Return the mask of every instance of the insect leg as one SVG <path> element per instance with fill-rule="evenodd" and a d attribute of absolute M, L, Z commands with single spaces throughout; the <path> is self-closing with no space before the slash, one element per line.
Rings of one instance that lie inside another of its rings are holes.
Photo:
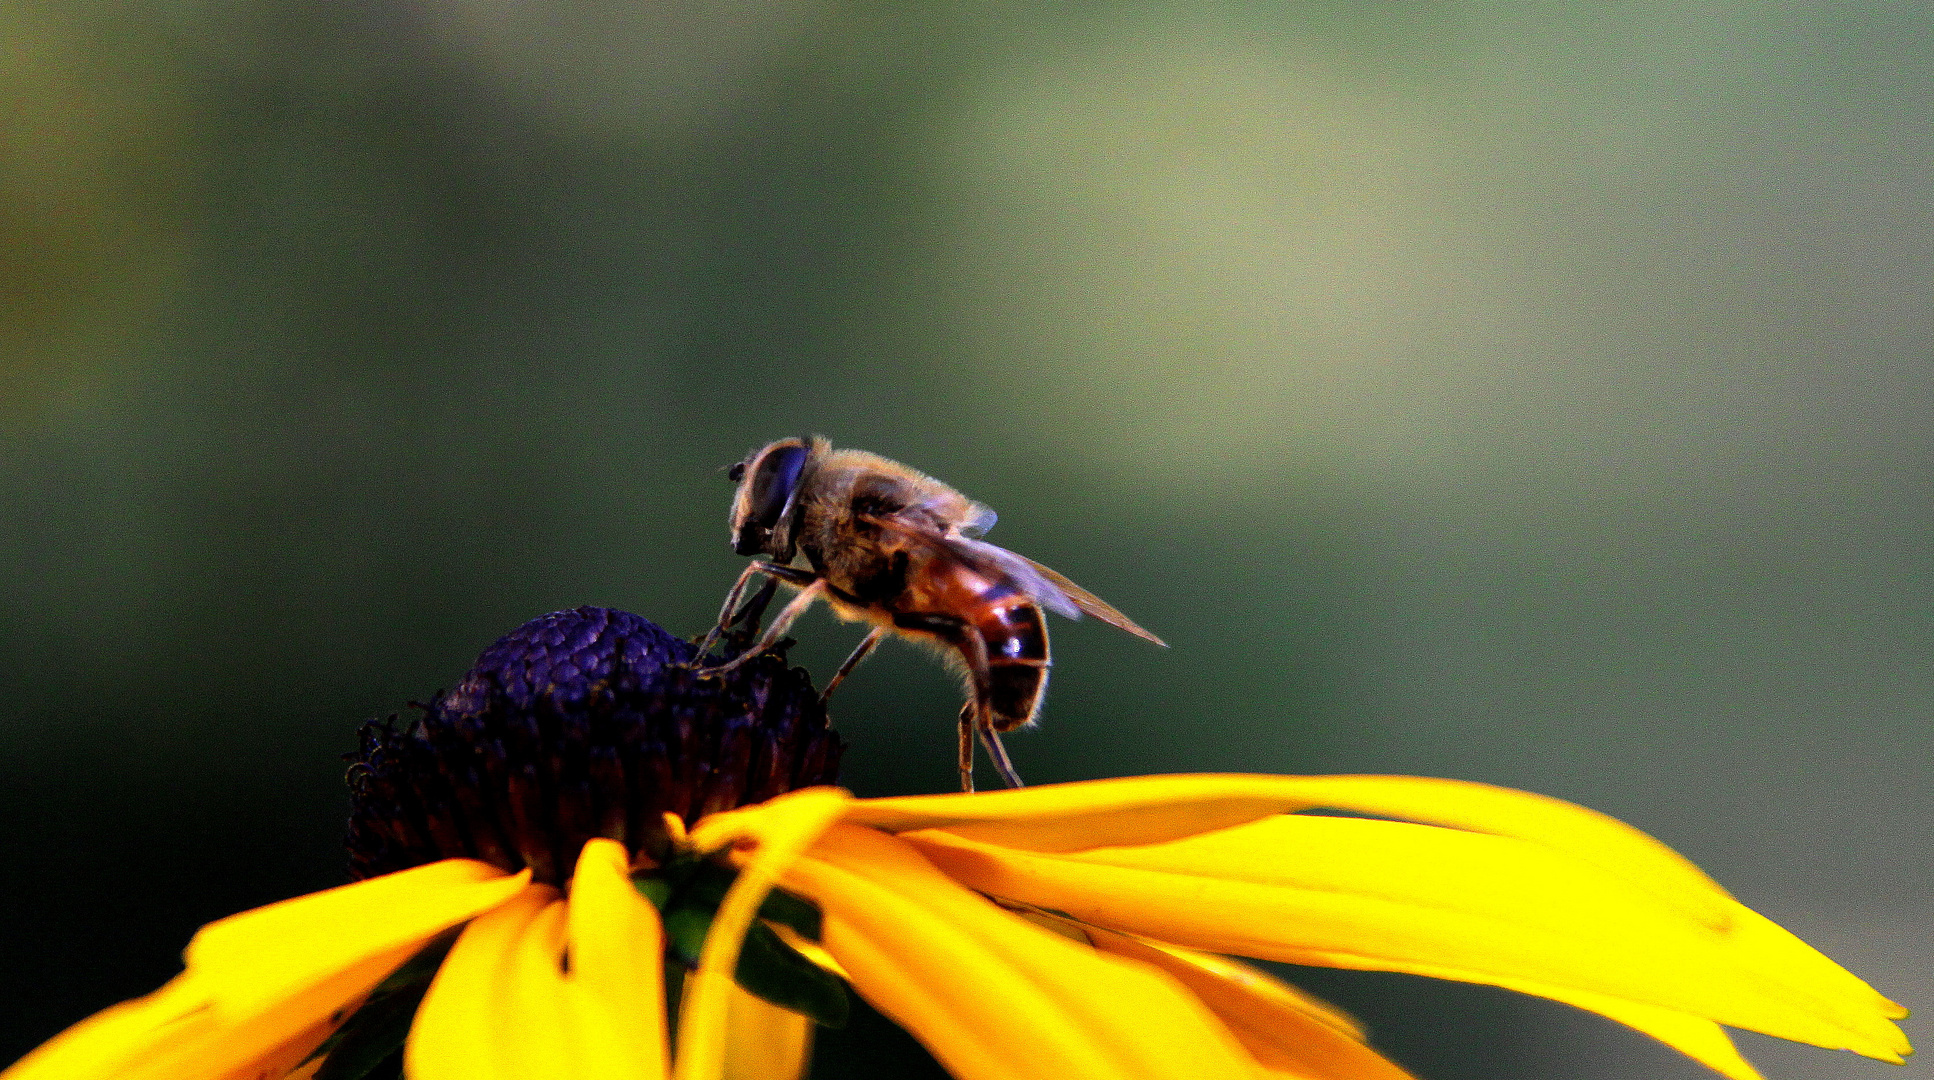
<path fill-rule="evenodd" d="M 745 651 L 726 663 L 716 667 L 700 669 L 697 673 L 703 676 L 724 675 L 776 645 L 783 637 L 790 626 L 825 590 L 824 584 L 816 580 L 802 590 L 775 618 L 760 639 Z"/>
<path fill-rule="evenodd" d="M 975 790 L 974 775 L 974 706 L 971 701 L 964 704 L 960 712 L 958 730 L 958 767 L 963 792 L 971 793 Z"/>
<path fill-rule="evenodd" d="M 757 633 L 765 611 L 776 591 L 779 583 L 777 579 L 768 576 L 765 584 L 732 615 L 727 627 L 740 627 L 742 633 L 749 637 Z"/>
<path fill-rule="evenodd" d="M 864 660 L 888 632 L 882 627 L 876 627 L 869 632 L 831 677 L 821 694 L 821 705 L 823 709 L 835 689 L 860 662 Z"/>
<path fill-rule="evenodd" d="M 803 586 L 817 580 L 817 574 L 810 570 L 755 560 L 747 566 L 728 593 L 715 626 L 698 646 L 698 657 L 708 654 L 728 628 L 743 621 L 748 623 L 749 632 L 756 629 L 756 624 L 780 581 Z M 766 575 L 769 580 L 759 593 L 734 613 L 734 609 L 754 573 Z"/>
<path fill-rule="evenodd" d="M 985 641 L 973 627 L 966 626 L 957 643 L 971 675 L 973 698 L 968 704 L 972 711 L 973 725 L 996 770 L 1009 788 L 1017 788 L 1025 786 L 1011 762 L 993 726 L 992 693 L 992 679 Z"/>
<path fill-rule="evenodd" d="M 1026 786 L 1018 774 L 1009 758 L 998 733 L 989 725 L 979 726 L 978 731 L 983 746 L 987 749 L 991 762 L 1009 788 L 1020 788 Z"/>
<path fill-rule="evenodd" d="M 698 656 L 703 657 L 713 648 L 727 627 L 736 620 L 734 611 L 750 580 L 754 575 L 762 572 L 762 564 L 756 561 L 747 565 L 726 596 L 716 623 L 698 647 Z"/>
<path fill-rule="evenodd" d="M 974 733 L 988 714 L 986 705 L 989 695 L 988 656 L 985 644 L 974 627 L 959 617 L 932 612 L 900 612 L 894 614 L 893 621 L 896 628 L 935 638 L 958 650 L 969 672 L 972 690 L 959 715 L 958 767 L 963 792 L 974 792 Z"/>
<path fill-rule="evenodd" d="M 762 573 L 796 586 L 807 586 L 819 580 L 819 575 L 810 569 L 762 561 L 756 564 Z"/>

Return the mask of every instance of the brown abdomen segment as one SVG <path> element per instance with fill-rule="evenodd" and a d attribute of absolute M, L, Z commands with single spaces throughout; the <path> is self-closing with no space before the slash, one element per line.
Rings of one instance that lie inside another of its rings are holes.
<path fill-rule="evenodd" d="M 1031 722 L 1040 706 L 1047 682 L 1049 662 L 1048 640 L 1039 606 L 1019 596 L 987 608 L 973 623 L 970 632 L 977 632 L 984 644 L 988 660 L 988 705 L 994 729 L 1002 733 Z"/>

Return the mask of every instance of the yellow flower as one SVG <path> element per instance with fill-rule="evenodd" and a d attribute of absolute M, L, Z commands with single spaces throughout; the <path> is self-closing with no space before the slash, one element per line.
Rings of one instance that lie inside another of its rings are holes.
<path fill-rule="evenodd" d="M 1727 893 L 1659 843 L 1606 817 L 1555 800 L 1481 785 L 1404 777 L 1206 776 L 1128 778 L 989 793 L 863 800 L 818 787 L 703 818 L 679 844 L 728 857 L 740 870 L 720 908 L 678 1018 L 676 1064 L 666 1050 L 659 914 L 633 887 L 624 847 L 606 839 L 587 843 L 565 895 L 474 861 L 447 860 L 241 914 L 204 928 L 187 950 L 187 972 L 158 992 L 80 1023 L 7 1071 L 4 1080 L 275 1077 L 299 1067 L 345 1013 L 447 928 L 464 926 L 414 1017 L 405 1061 L 411 1080 L 797 1076 L 806 1049 L 802 1017 L 757 1004 L 730 979 L 740 941 L 773 884 L 817 903 L 824 916 L 820 946 L 790 936 L 963 1078 L 1402 1077 L 1342 1014 L 1223 953 L 1304 964 L 1408 972 L 1506 987 L 1598 1012 L 1660 1039 L 1731 1078 L 1753 1077 L 1720 1023 L 1899 1063 L 1909 1046 L 1891 1021 L 1905 1011 Z M 1336 807 L 1405 821 L 1301 814 Z"/>
<path fill-rule="evenodd" d="M 914 1032 L 956 1075 L 1081 1077 L 1251 1075 L 1384 1078 L 1403 1074 L 1368 1050 L 1347 1018 L 1222 953 L 1309 965 L 1406 972 L 1505 987 L 1587 1008 L 1649 1034 L 1736 1080 L 1757 1076 L 1718 1025 L 1724 1024 L 1898 1063 L 1910 1048 L 1893 1020 L 1906 1011 L 1727 893 L 1664 845 L 1607 817 L 1560 801 L 1483 785 L 1406 777 L 1171 776 L 1099 781 L 995 793 L 855 801 L 778 880 L 825 911 L 824 947 L 863 997 Z M 692 833 L 701 846 L 727 836 L 757 837 L 794 815 L 788 797 L 710 818 Z M 1291 813 L 1332 807 L 1405 821 Z"/>
<path fill-rule="evenodd" d="M 365 724 L 352 770 L 351 884 L 223 919 L 200 930 L 185 952 L 186 971 L 155 993 L 84 1020 L 0 1073 L 0 1080 L 347 1080 L 401 1067 L 415 1080 L 795 1080 L 807 1061 L 813 1016 L 837 1023 L 850 988 L 914 1035 L 961 1080 L 1149 1080 L 1170 1077 L 1402 1080 L 1348 1017 L 1234 957 L 1408 973 L 1510 988 L 1597 1012 L 1658 1038 L 1734 1080 L 1754 1078 L 1720 1024 L 1899 1062 L 1910 1049 L 1893 1022 L 1905 1011 L 1727 893 L 1665 846 L 1603 815 L 1539 796 L 1455 781 L 1394 777 L 1155 776 L 972 794 L 858 800 L 831 784 L 842 747 L 805 675 L 768 655 L 721 680 L 696 674 L 694 647 L 631 614 L 586 607 L 532 621 L 490 647 L 467 678 L 411 725 Z"/>

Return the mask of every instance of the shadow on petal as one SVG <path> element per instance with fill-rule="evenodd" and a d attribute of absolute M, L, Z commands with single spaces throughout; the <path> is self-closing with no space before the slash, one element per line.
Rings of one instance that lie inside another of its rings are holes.
<path fill-rule="evenodd" d="M 1171 978 L 1145 965 L 1102 954 L 1016 917 L 945 877 L 905 843 L 869 829 L 838 825 L 785 874 L 785 886 L 817 901 L 826 915 L 825 947 L 850 975 L 856 991 L 919 1038 L 952 1073 L 963 1080 L 1052 1077 L 1058 1080 L 1118 1080 L 1121 1076 L 1262 1076 L 1255 1063 L 1207 1009 Z"/>

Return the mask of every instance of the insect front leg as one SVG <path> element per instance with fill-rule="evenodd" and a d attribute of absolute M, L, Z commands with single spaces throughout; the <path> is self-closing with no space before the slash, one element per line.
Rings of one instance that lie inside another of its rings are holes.
<path fill-rule="evenodd" d="M 727 624 L 722 646 L 728 650 L 742 651 L 759 632 L 764 614 L 777 590 L 779 582 L 775 579 L 768 577 L 764 585 L 733 614 Z"/>
<path fill-rule="evenodd" d="M 717 667 L 699 669 L 698 674 L 707 676 L 722 675 L 735 669 L 774 646 L 782 639 L 792 623 L 824 593 L 825 586 L 812 571 L 766 564 L 755 564 L 761 571 L 805 587 L 781 611 L 757 641 L 736 657 Z"/>
<path fill-rule="evenodd" d="M 727 594 L 715 624 L 698 646 L 698 656 L 703 657 L 715 646 L 727 627 L 738 620 L 734 613 L 740 599 L 753 576 L 764 572 L 764 564 L 756 561 L 748 564 Z M 769 579 L 768 586 L 773 584 Z"/>

